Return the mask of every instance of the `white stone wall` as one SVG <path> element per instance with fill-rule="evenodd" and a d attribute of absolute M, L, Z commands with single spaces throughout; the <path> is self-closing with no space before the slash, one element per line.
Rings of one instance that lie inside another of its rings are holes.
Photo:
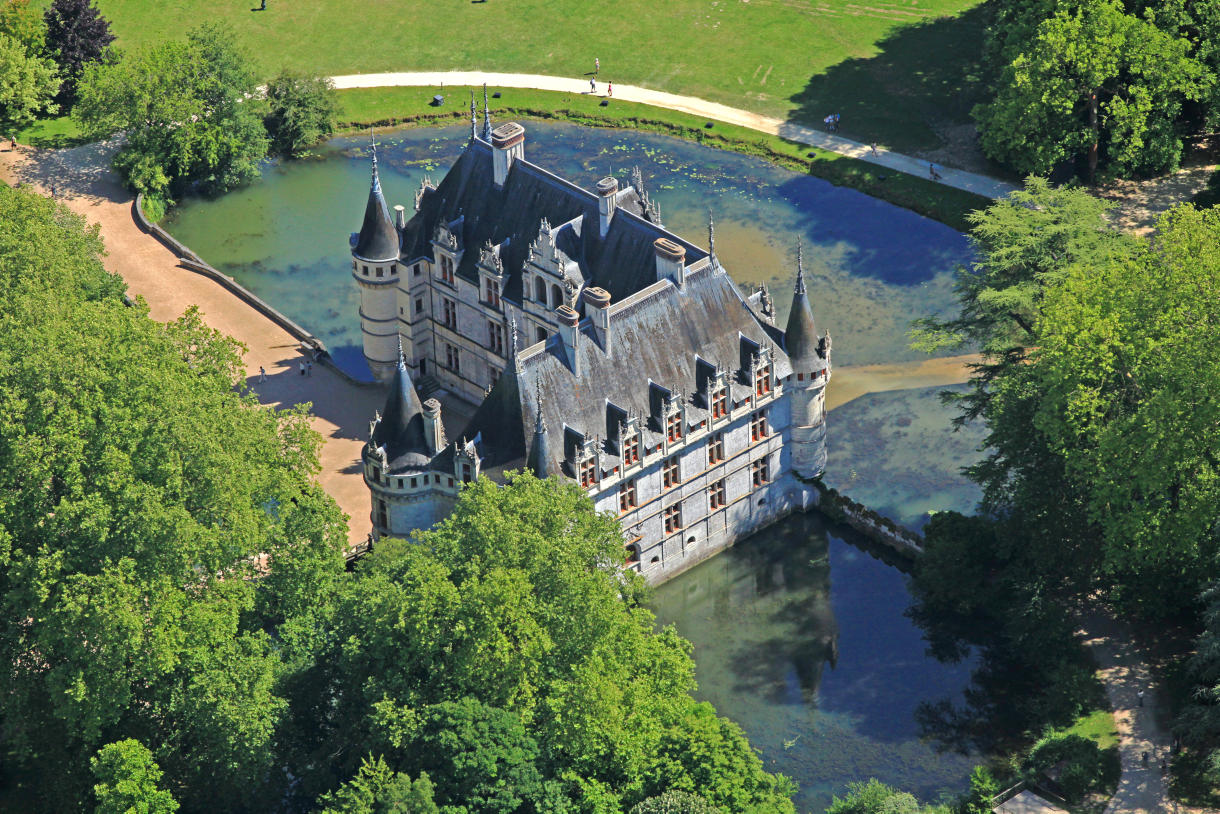
<path fill-rule="evenodd" d="M 360 292 L 360 315 L 364 354 L 371 370 L 379 381 L 389 381 L 393 376 L 397 363 L 398 343 L 399 337 L 397 313 L 398 300 L 399 266 L 397 262 L 374 263 L 354 256 L 352 263 L 352 274 Z M 408 359 L 413 358 L 410 337 L 404 337 L 403 350 Z"/>
<path fill-rule="evenodd" d="M 371 498 L 370 518 L 376 539 L 382 536 L 406 537 L 413 530 L 430 528 L 451 512 L 460 490 L 460 484 L 452 474 L 435 472 L 418 472 L 384 476 L 378 481 L 371 481 L 371 469 L 366 466 L 364 476 Z M 378 526 L 379 501 L 385 501 L 389 525 L 384 528 Z"/>

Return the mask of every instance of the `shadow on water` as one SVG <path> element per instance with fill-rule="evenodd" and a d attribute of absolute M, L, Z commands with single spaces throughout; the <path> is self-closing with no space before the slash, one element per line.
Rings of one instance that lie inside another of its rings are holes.
<path fill-rule="evenodd" d="M 989 12 L 983 3 L 956 15 L 918 22 L 894 29 L 893 33 L 876 44 L 877 53 L 864 57 L 847 59 L 812 77 L 804 88 L 790 98 L 797 106 L 788 119 L 810 127 L 823 128 L 823 119 L 830 113 L 840 113 L 839 135 L 867 143 L 876 139 L 903 151 L 927 151 L 947 147 L 945 134 L 956 128 L 972 130 L 970 112 L 975 103 L 983 100 L 982 46 Z"/>

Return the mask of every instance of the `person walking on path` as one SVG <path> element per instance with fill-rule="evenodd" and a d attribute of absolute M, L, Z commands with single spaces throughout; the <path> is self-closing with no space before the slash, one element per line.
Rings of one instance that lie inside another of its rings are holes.
<path fill-rule="evenodd" d="M 595 74 L 598 74 L 600 71 L 600 59 L 595 57 Z"/>
<path fill-rule="evenodd" d="M 873 141 L 870 145 L 870 148 L 872 156 L 876 157 L 878 156 L 877 143 Z"/>
<path fill-rule="evenodd" d="M 313 362 L 306 360 L 306 374 L 311 377 L 312 375 Z"/>
<path fill-rule="evenodd" d="M 303 378 L 306 374 L 306 368 L 304 360 L 299 362 L 299 373 Z"/>
<path fill-rule="evenodd" d="M 590 94 L 596 94 L 596 78 L 590 78 L 590 85 L 591 89 Z"/>
<path fill-rule="evenodd" d="M 264 383 L 267 381 L 267 377 L 265 369 L 262 365 L 259 368 L 259 383 Z"/>
<path fill-rule="evenodd" d="M 607 82 L 607 96 L 612 98 L 613 94 L 613 87 L 612 82 Z"/>

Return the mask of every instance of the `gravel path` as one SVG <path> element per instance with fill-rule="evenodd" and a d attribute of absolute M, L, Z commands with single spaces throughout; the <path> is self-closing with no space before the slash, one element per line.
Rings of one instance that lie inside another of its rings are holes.
<path fill-rule="evenodd" d="M 874 153 L 868 145 L 797 124 L 703 100 L 629 85 L 614 85 L 614 99 L 647 104 L 745 127 L 855 158 L 919 177 L 929 178 L 929 162 L 883 149 Z M 465 72 L 407 72 L 349 75 L 331 77 L 339 89 L 405 86 L 442 88 L 447 85 L 463 87 L 484 84 L 495 87 L 520 88 L 586 94 L 590 92 L 587 79 L 528 74 Z M 938 165 L 936 169 L 942 184 L 993 198 L 1002 197 L 1017 187 L 1012 184 L 983 175 Z M 605 95 L 605 83 L 598 83 L 598 95 Z"/>

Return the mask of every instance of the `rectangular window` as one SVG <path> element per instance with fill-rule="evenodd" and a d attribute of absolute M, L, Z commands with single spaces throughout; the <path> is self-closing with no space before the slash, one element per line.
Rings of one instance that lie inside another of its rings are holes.
<path fill-rule="evenodd" d="M 462 463 L 462 479 L 463 483 L 470 483 L 472 480 L 472 468 L 470 463 Z"/>
<path fill-rule="evenodd" d="M 682 426 L 682 419 L 681 412 L 679 411 L 667 417 L 667 437 L 670 442 L 674 442 L 679 440 L 683 437 Z"/>
<path fill-rule="evenodd" d="M 629 568 L 639 564 L 639 550 L 637 544 L 625 544 L 625 566 Z"/>
<path fill-rule="evenodd" d="M 377 466 L 371 466 L 371 479 L 375 482 L 380 482 L 381 472 L 380 468 Z"/>
<path fill-rule="evenodd" d="M 712 466 L 725 460 L 724 447 L 724 438 L 723 433 L 715 433 L 709 437 L 708 444 L 708 465 Z"/>
<path fill-rule="evenodd" d="M 496 308 L 500 308 L 500 296 L 499 283 L 490 279 L 486 281 L 486 301 L 489 306 Z"/>
<path fill-rule="evenodd" d="M 622 452 L 623 462 L 626 467 L 639 462 L 639 437 L 635 434 L 625 436 L 622 446 Z"/>
<path fill-rule="evenodd" d="M 772 388 L 771 379 L 771 364 L 759 365 L 755 373 L 755 385 L 756 395 L 764 395 L 770 392 Z"/>
<path fill-rule="evenodd" d="M 586 489 L 597 483 L 597 474 L 596 457 L 589 457 L 580 463 L 579 472 L 580 483 L 582 488 Z"/>
<path fill-rule="evenodd" d="M 419 316 L 423 314 L 424 309 L 423 298 L 415 298 L 415 316 Z"/>
<path fill-rule="evenodd" d="M 726 499 L 725 480 L 721 479 L 712 483 L 709 489 L 709 506 L 711 510 L 716 510 L 726 505 Z"/>
<path fill-rule="evenodd" d="M 413 477 L 411 477 L 409 483 L 410 481 L 410 487 L 412 488 L 416 488 L 418 484 L 417 483 L 417 478 Z"/>
<path fill-rule="evenodd" d="M 679 464 L 679 459 L 677 454 L 666 459 L 662 464 L 663 484 L 664 488 L 669 488 L 680 483 Z"/>
<path fill-rule="evenodd" d="M 450 285 L 454 285 L 454 264 L 452 259 L 446 256 L 442 255 L 440 263 L 442 281 Z"/>
<path fill-rule="evenodd" d="M 413 267 L 413 274 L 418 277 L 421 273 L 421 269 L 420 264 L 416 263 Z"/>
<path fill-rule="evenodd" d="M 489 346 L 496 355 L 504 356 L 504 336 L 503 327 L 496 322 L 488 320 Z"/>
<path fill-rule="evenodd" d="M 385 501 L 381 499 L 377 499 L 377 525 L 382 529 L 388 529 L 388 507 Z"/>
<path fill-rule="evenodd" d="M 634 479 L 621 482 L 619 488 L 620 513 L 624 513 L 632 509 L 637 507 L 636 483 Z"/>
<path fill-rule="evenodd" d="M 713 420 L 721 418 L 727 415 L 727 388 L 722 387 L 715 390 L 712 395 L 711 404 L 711 415 Z"/>
<path fill-rule="evenodd" d="M 375 269 L 375 277 L 380 278 L 384 276 L 384 270 L 379 267 Z"/>
<path fill-rule="evenodd" d="M 490 384 L 493 388 L 498 381 L 501 375 L 501 369 L 494 365 L 489 365 L 489 378 Z"/>
<path fill-rule="evenodd" d="M 765 458 L 751 463 L 752 485 L 757 488 L 769 482 L 769 477 L 768 460 Z"/>
<path fill-rule="evenodd" d="M 443 321 L 445 326 L 453 330 L 457 330 L 456 309 L 456 305 L 454 301 L 448 298 L 442 298 L 443 308 Z"/>
<path fill-rule="evenodd" d="M 680 505 L 675 505 L 664 509 L 664 527 L 665 533 L 671 533 L 680 530 L 681 526 L 681 514 Z"/>
<path fill-rule="evenodd" d="M 769 429 L 767 423 L 767 416 L 765 410 L 758 410 L 751 418 L 750 427 L 751 441 L 756 442 L 765 438 L 769 435 Z"/>
<path fill-rule="evenodd" d="M 455 372 L 460 372 L 460 360 L 459 349 L 451 344 L 445 343 L 447 368 L 448 367 Z"/>

